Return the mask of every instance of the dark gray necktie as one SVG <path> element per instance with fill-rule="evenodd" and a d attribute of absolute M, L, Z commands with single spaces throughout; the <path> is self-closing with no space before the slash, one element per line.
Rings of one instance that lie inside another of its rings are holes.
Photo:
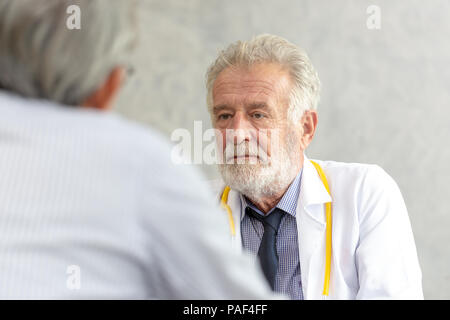
<path fill-rule="evenodd" d="M 264 232 L 258 252 L 263 272 L 267 279 L 272 289 L 274 289 L 275 278 L 278 267 L 278 257 L 276 247 L 276 241 L 279 225 L 280 227 L 281 220 L 285 213 L 284 211 L 276 207 L 273 212 L 266 216 L 262 216 L 249 207 L 246 207 L 246 214 L 262 222 L 264 226 Z"/>

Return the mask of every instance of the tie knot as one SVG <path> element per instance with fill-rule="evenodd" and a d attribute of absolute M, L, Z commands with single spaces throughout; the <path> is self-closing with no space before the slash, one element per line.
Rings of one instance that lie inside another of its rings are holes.
<path fill-rule="evenodd" d="M 281 220 L 285 214 L 285 212 L 279 208 L 275 208 L 271 213 L 265 216 L 263 216 L 259 214 L 254 210 L 250 207 L 246 207 L 246 211 L 245 209 L 246 214 L 262 222 L 264 226 L 265 230 L 268 228 L 272 229 L 276 234 L 277 232 L 281 222 Z"/>

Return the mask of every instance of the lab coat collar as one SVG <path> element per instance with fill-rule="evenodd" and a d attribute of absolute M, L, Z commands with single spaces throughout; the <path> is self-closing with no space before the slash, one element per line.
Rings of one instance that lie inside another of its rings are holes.
<path fill-rule="evenodd" d="M 228 204 L 231 209 L 233 219 L 235 228 L 236 235 L 232 239 L 232 247 L 236 249 L 238 252 L 242 252 L 242 248 L 241 227 L 241 218 L 242 212 L 241 207 L 240 192 L 231 189 L 228 196 Z"/>
<path fill-rule="evenodd" d="M 311 162 L 306 155 L 304 155 L 303 174 L 300 193 L 297 208 L 297 225 L 299 249 L 299 254 L 301 266 L 302 284 L 304 299 L 310 299 L 323 298 L 320 291 L 323 285 L 323 275 L 322 271 L 312 267 L 312 262 L 316 261 L 317 265 L 325 265 L 325 240 L 326 222 L 325 203 L 332 202 L 332 198 L 328 193 L 315 167 Z"/>
<path fill-rule="evenodd" d="M 297 210 L 297 214 L 300 208 L 299 205 L 303 207 L 311 218 L 323 225 L 326 225 L 326 218 L 322 209 L 322 206 L 316 206 L 319 204 L 323 204 L 328 202 L 332 202 L 332 198 L 326 189 L 316 169 L 308 157 L 304 154 L 303 173 Z"/>

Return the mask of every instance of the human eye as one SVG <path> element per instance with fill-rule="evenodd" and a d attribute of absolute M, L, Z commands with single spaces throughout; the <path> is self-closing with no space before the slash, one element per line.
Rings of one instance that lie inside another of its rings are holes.
<path fill-rule="evenodd" d="M 266 117 L 266 115 L 262 113 L 258 112 L 256 112 L 251 115 L 251 116 L 256 119 L 262 119 Z"/>
<path fill-rule="evenodd" d="M 218 120 L 226 120 L 230 119 L 232 115 L 228 113 L 224 113 L 219 115 L 218 116 Z"/>

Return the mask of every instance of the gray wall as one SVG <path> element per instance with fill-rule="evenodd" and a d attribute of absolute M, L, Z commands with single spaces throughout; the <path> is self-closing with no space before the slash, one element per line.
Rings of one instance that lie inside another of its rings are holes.
<path fill-rule="evenodd" d="M 117 104 L 117 110 L 128 117 L 157 128 L 168 136 L 176 128 L 193 129 L 193 120 L 204 120 L 204 128 L 210 127 L 205 105 L 204 72 L 220 48 L 237 39 L 247 39 L 259 33 L 273 33 L 284 37 L 306 49 L 323 82 L 322 98 L 319 107 L 319 123 L 317 135 L 307 152 L 309 157 L 349 162 L 374 163 L 383 167 L 399 184 L 409 210 L 423 273 L 424 296 L 429 299 L 450 299 L 450 233 L 450 205 L 445 203 L 450 197 L 448 165 L 450 161 L 450 111 L 449 107 L 450 61 L 450 0 L 421 1 L 301 0 L 281 1 L 195 0 L 143 1 L 141 13 L 141 46 L 133 58 L 137 73 L 125 89 Z M 369 30 L 366 25 L 368 5 L 379 5 L 381 12 L 381 30 Z M 217 175 L 215 168 L 204 166 L 205 174 L 211 178 Z"/>

